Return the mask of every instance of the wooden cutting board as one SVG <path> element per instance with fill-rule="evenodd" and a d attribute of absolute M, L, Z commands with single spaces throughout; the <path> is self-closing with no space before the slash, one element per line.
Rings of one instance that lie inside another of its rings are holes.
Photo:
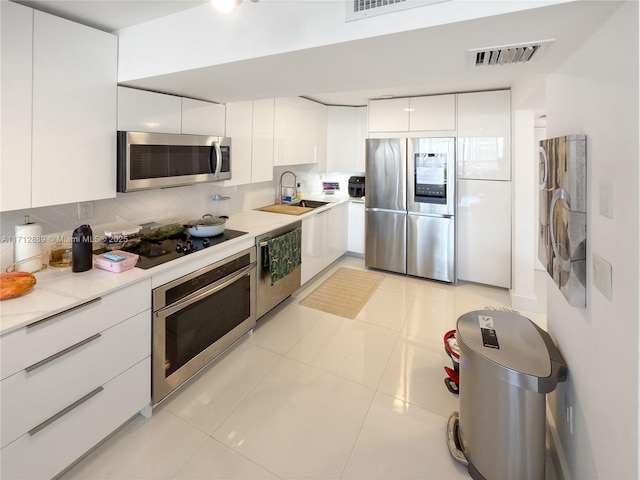
<path fill-rule="evenodd" d="M 275 213 L 279 213 L 293 215 L 300 215 L 312 211 L 313 209 L 309 207 L 304 207 L 292 205 L 280 204 L 276 204 L 264 207 L 263 207 L 256 210 Z"/>

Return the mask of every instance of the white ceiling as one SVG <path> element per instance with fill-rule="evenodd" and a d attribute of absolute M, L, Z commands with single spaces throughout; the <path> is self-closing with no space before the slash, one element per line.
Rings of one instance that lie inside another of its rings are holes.
<path fill-rule="evenodd" d="M 366 105 L 367 100 L 385 95 L 406 96 L 481 90 L 511 87 L 516 82 L 552 72 L 582 41 L 618 7 L 618 2 L 576 1 L 468 21 L 263 57 L 130 81 L 126 85 L 223 103 L 242 100 L 291 96 L 304 96 L 330 105 Z M 202 4 L 207 1 L 176 0 L 168 1 L 33 0 L 19 2 L 83 23 L 109 31 L 113 31 Z M 556 39 L 530 63 L 507 66 L 469 67 L 468 49 L 528 42 L 547 39 Z"/>
<path fill-rule="evenodd" d="M 18 3 L 83 24 L 111 33 L 135 25 L 152 20 L 207 3 L 210 0 L 14 0 Z"/>

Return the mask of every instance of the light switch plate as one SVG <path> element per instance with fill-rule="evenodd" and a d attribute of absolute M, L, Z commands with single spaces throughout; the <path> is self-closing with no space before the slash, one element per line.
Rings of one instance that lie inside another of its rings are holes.
<path fill-rule="evenodd" d="M 608 218 L 613 219 L 613 183 L 601 183 L 599 186 L 599 213 L 604 216 Z"/>
<path fill-rule="evenodd" d="M 612 301 L 612 266 L 598 255 L 593 254 L 592 259 L 592 284 L 607 298 Z"/>

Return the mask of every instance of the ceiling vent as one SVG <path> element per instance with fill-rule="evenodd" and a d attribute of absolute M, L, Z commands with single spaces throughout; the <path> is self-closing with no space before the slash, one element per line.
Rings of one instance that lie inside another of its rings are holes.
<path fill-rule="evenodd" d="M 554 41 L 552 39 L 542 41 L 511 45 L 474 49 L 469 50 L 469 59 L 472 66 L 476 67 L 496 65 L 522 64 L 540 56 L 544 46 Z"/>
<path fill-rule="evenodd" d="M 371 17 L 408 9 L 446 2 L 451 0 L 346 0 L 346 20 L 347 22 Z"/>

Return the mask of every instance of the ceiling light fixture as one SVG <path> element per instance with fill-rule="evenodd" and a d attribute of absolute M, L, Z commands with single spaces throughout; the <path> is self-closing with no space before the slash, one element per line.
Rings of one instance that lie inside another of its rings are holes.
<path fill-rule="evenodd" d="M 226 13 L 224 14 L 230 13 L 234 10 L 237 5 L 235 0 L 211 0 L 214 7 L 217 10 L 221 13 Z"/>
<path fill-rule="evenodd" d="M 237 7 L 242 3 L 242 0 L 210 0 L 215 9 L 222 13 L 226 14 L 230 13 Z M 256 3 L 260 0 L 250 0 L 254 3 Z"/>

